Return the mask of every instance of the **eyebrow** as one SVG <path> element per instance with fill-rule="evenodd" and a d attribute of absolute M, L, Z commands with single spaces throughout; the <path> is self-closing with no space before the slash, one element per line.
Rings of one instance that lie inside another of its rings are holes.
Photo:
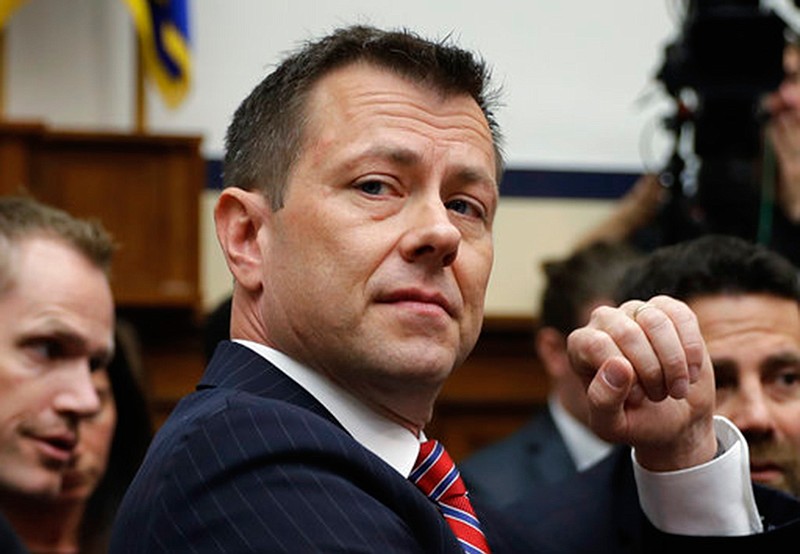
<path fill-rule="evenodd" d="M 90 358 L 105 366 L 109 364 L 113 357 L 114 353 L 114 345 L 105 345 L 98 349 L 89 351 L 89 344 L 85 338 L 60 320 L 54 319 L 48 319 L 41 327 L 27 334 L 28 338 L 38 339 L 43 338 L 54 339 L 62 342 L 67 345 L 72 349 L 88 351 Z"/>
<path fill-rule="evenodd" d="M 417 152 L 408 148 L 378 145 L 370 148 L 359 154 L 353 161 L 354 164 L 360 161 L 375 158 L 389 161 L 403 167 L 411 167 L 421 162 L 422 158 Z M 486 182 L 492 184 L 497 190 L 498 186 L 493 172 L 488 174 L 482 170 L 475 167 L 467 166 L 462 166 L 457 170 L 456 175 L 461 182 Z"/>
<path fill-rule="evenodd" d="M 411 149 L 400 147 L 394 147 L 380 145 L 373 146 L 362 152 L 356 157 L 354 161 L 377 158 L 390 161 L 399 165 L 406 166 L 411 166 L 421 162 L 421 156 Z"/>
<path fill-rule="evenodd" d="M 760 366 L 763 369 L 767 371 L 774 371 L 790 365 L 800 365 L 800 353 L 794 352 L 782 352 L 768 357 Z"/>
<path fill-rule="evenodd" d="M 762 360 L 758 367 L 762 371 L 774 371 L 782 368 L 788 365 L 800 365 L 800 353 L 791 351 L 785 351 L 769 355 L 766 359 Z M 712 363 L 715 373 L 722 372 L 729 372 L 736 371 L 740 364 L 734 359 L 726 357 L 720 358 L 712 358 Z"/>

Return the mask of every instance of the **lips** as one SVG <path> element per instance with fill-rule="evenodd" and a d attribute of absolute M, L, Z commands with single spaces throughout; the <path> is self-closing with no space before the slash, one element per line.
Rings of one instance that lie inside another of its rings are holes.
<path fill-rule="evenodd" d="M 760 482 L 769 482 L 774 481 L 782 475 L 783 471 L 780 465 L 767 461 L 751 461 L 751 478 Z"/>
<path fill-rule="evenodd" d="M 37 444 L 39 451 L 43 454 L 46 459 L 59 463 L 67 464 L 72 458 L 77 444 L 77 437 L 75 433 L 67 432 L 59 433 L 33 436 L 31 437 Z"/>
<path fill-rule="evenodd" d="M 379 302 L 384 303 L 401 303 L 405 302 L 435 305 L 443 309 L 446 313 L 452 317 L 455 315 L 453 305 L 443 294 L 433 291 L 427 291 L 416 289 L 400 289 L 380 297 Z"/>

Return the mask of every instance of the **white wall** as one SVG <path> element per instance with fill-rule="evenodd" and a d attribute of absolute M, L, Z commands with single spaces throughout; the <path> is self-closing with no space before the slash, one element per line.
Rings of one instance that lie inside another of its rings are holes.
<path fill-rule="evenodd" d="M 505 130 L 510 167 L 605 169 L 635 171 L 660 166 L 667 141 L 659 130 L 659 118 L 668 112 L 668 105 L 652 77 L 662 58 L 663 47 L 673 38 L 679 20 L 674 12 L 681 3 L 671 0 L 499 0 L 492 2 L 469 0 L 328 0 L 191 0 L 195 83 L 190 96 L 180 108 L 170 112 L 152 91 L 148 96 L 148 128 L 155 132 L 201 134 L 205 153 L 209 157 L 221 157 L 225 129 L 233 109 L 284 53 L 302 41 L 348 23 L 362 22 L 385 26 L 407 26 L 433 38 L 452 34 L 462 46 L 480 51 L 493 65 L 495 78 L 505 91 L 499 119 Z M 134 118 L 134 37 L 130 18 L 122 0 L 28 0 L 7 26 L 5 116 L 17 120 L 35 119 L 57 127 L 132 130 Z M 489 313 L 530 313 L 541 283 L 538 266 L 543 257 L 565 253 L 575 235 L 605 214 L 611 206 L 608 202 L 502 199 L 497 225 L 495 270 L 487 299 Z M 230 284 L 209 224 L 213 192 L 203 202 L 203 274 L 208 306 L 226 293 Z"/>
<path fill-rule="evenodd" d="M 511 165 L 634 168 L 642 166 L 639 144 L 644 130 L 659 112 L 657 102 L 644 105 L 637 102 L 647 90 L 656 90 L 651 77 L 675 28 L 669 16 L 670 1 L 616 0 L 608 3 L 591 0 L 501 0 L 490 3 L 467 0 L 392 0 L 290 0 L 193 0 L 191 7 L 195 78 L 194 89 L 185 104 L 171 112 L 154 94 L 150 94 L 148 125 L 155 131 L 203 134 L 208 156 L 221 155 L 224 132 L 233 109 L 282 54 L 302 41 L 350 22 L 366 22 L 384 26 L 407 26 L 433 38 L 452 34 L 462 45 L 479 51 L 492 63 L 496 79 L 505 89 L 504 107 L 499 116 L 508 137 L 508 152 Z M 7 43 L 6 110 L 9 117 L 42 119 L 59 126 L 132 128 L 133 120 L 133 30 L 123 0 L 29 0 L 10 20 Z"/>

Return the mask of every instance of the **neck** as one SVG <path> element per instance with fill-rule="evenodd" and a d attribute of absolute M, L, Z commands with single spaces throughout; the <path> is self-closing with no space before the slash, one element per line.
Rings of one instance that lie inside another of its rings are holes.
<path fill-rule="evenodd" d="M 32 554 L 56 553 L 61 554 L 71 554 L 80 552 L 80 525 L 85 509 L 85 502 L 63 502 L 31 501 L 27 499 L 15 499 L 11 501 L 6 498 L 0 507 L 22 541 Z"/>

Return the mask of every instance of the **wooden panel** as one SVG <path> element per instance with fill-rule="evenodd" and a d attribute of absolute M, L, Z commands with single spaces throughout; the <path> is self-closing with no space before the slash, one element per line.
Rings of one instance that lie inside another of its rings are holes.
<path fill-rule="evenodd" d="M 48 132 L 34 152 L 30 188 L 36 197 L 66 209 L 77 216 L 98 218 L 112 233 L 121 247 L 115 258 L 112 282 L 117 303 L 123 306 L 199 306 L 199 201 L 203 183 L 203 162 L 199 152 L 199 139 L 192 137 L 153 137 L 145 135 L 99 134 Z"/>
<path fill-rule="evenodd" d="M 0 123 L 0 194 L 10 194 L 19 193 L 30 185 L 32 165 L 32 153 L 41 140 L 45 129 L 42 125 L 17 123 Z"/>
<path fill-rule="evenodd" d="M 156 427 L 160 426 L 181 398 L 194 390 L 202 375 L 206 362 L 202 341 L 202 323 L 192 312 L 182 309 L 127 308 L 118 310 L 118 317 L 131 324 L 137 331 L 139 342 L 142 346 L 143 385 Z"/>

